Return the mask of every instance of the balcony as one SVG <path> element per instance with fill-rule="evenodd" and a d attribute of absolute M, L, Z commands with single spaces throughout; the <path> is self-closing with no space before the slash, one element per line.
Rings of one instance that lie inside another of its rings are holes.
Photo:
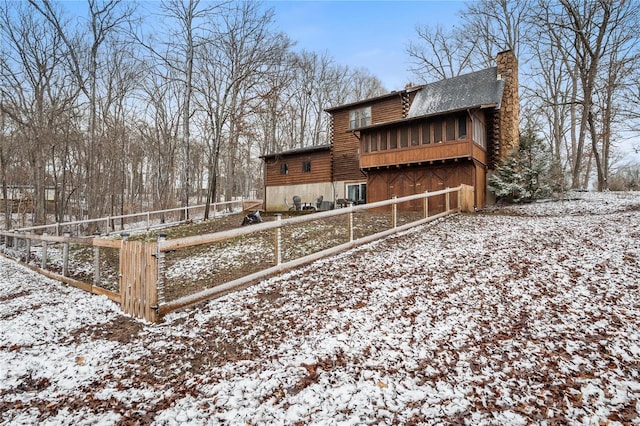
<path fill-rule="evenodd" d="M 432 164 L 436 162 L 444 162 L 448 160 L 473 159 L 483 164 L 487 164 L 487 155 L 485 149 L 468 138 L 464 140 L 452 141 L 399 148 L 366 152 L 361 152 L 360 157 L 360 168 L 365 169 L 417 164 Z"/>

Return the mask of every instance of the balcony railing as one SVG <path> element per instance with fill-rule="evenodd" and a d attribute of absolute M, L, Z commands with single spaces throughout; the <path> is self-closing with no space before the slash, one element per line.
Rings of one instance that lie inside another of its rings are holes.
<path fill-rule="evenodd" d="M 459 159 L 474 159 L 486 165 L 487 158 L 486 151 L 480 146 L 468 139 L 400 148 L 389 150 L 383 150 L 361 153 L 360 158 L 360 168 L 367 169 L 378 167 L 385 167 L 398 165 L 421 164 L 444 160 Z"/>

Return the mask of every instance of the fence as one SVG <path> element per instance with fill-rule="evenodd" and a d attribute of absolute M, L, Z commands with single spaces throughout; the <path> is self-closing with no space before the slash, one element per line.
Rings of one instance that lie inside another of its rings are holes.
<path fill-rule="evenodd" d="M 278 214 L 275 221 L 209 234 L 167 240 L 161 233 L 157 242 L 132 241 L 125 238 L 120 240 L 29 235 L 2 232 L 7 247 L 7 239 L 13 239 L 13 246 L 19 246 L 18 240 L 24 240 L 28 246 L 26 252 L 30 253 L 31 240 L 43 243 L 41 267 L 29 266 L 35 270 L 48 276 L 98 294 L 103 294 L 121 305 L 121 309 L 132 316 L 156 322 L 161 316 L 178 309 L 203 301 L 277 273 L 302 265 L 437 219 L 461 211 L 473 211 L 474 200 L 473 187 L 465 185 L 459 187 L 355 206 L 284 219 Z M 165 282 L 165 254 L 170 252 L 232 239 L 245 235 L 273 230 L 273 266 L 258 271 L 199 292 L 168 301 L 164 298 Z M 345 216 L 347 235 L 346 242 L 314 253 L 283 262 L 282 249 L 282 228 L 337 216 Z M 66 277 L 66 259 L 62 268 L 62 275 L 45 270 L 47 246 L 49 242 L 60 243 L 68 249 L 69 244 L 87 245 L 94 248 L 94 284 L 88 284 Z M 359 238 L 354 238 L 353 218 L 354 213 L 391 206 L 391 225 L 389 229 Z M 117 248 L 119 252 L 118 270 L 119 274 L 118 292 L 96 288 L 95 282 L 100 276 L 99 251 L 101 247 Z M 397 221 L 397 208 L 399 204 L 422 199 L 423 211 L 420 219 L 401 225 Z M 445 196 L 444 211 L 434 215 L 429 213 L 429 198 Z M 451 207 L 450 196 L 453 192 L 456 196 L 456 207 Z"/>
<path fill-rule="evenodd" d="M 12 230 L 16 232 L 35 233 L 46 232 L 51 235 L 60 236 L 66 232 L 79 236 L 92 227 L 100 233 L 108 235 L 117 232 L 127 231 L 148 230 L 158 226 L 166 226 L 183 222 L 187 220 L 194 220 L 203 219 L 206 205 L 189 206 L 155 211 L 122 215 L 107 216 L 101 218 L 64 222 L 20 228 Z M 245 209 L 247 205 L 253 206 L 262 204 L 261 200 L 245 200 L 241 199 L 233 201 L 210 204 L 210 218 L 214 218 L 222 212 L 237 212 Z"/>
<path fill-rule="evenodd" d="M 66 233 L 62 236 L 52 236 L 45 233 L 42 235 L 11 232 L 0 232 L 3 242 L 5 253 L 19 261 L 23 261 L 27 267 L 48 277 L 98 295 L 104 295 L 118 304 L 122 301 L 120 293 L 117 289 L 110 290 L 101 285 L 102 268 L 100 260 L 101 251 L 107 249 L 120 250 L 123 240 L 111 240 L 99 238 L 75 238 Z M 69 277 L 69 249 L 71 245 L 78 245 L 92 248 L 92 278 L 90 283 Z M 50 251 L 53 245 L 62 245 L 62 265 L 50 265 Z M 40 259 L 33 264 L 29 263 L 32 255 L 32 247 L 39 244 L 41 248 Z"/>

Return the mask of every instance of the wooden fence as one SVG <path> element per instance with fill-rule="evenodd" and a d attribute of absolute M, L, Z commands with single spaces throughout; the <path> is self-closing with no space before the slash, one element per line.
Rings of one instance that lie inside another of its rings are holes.
<path fill-rule="evenodd" d="M 51 235 L 61 236 L 66 232 L 79 236 L 91 227 L 98 229 L 100 233 L 108 235 L 113 233 L 125 231 L 129 232 L 139 230 L 149 230 L 154 227 L 162 227 L 180 223 L 186 220 L 199 220 L 204 218 L 205 204 L 198 205 L 123 215 L 106 216 L 99 218 L 76 221 L 58 222 L 50 224 L 19 228 L 11 231 L 30 233 L 39 233 L 46 232 Z M 210 219 L 214 219 L 216 215 L 225 212 L 237 212 L 255 208 L 262 205 L 262 200 L 239 200 L 210 204 Z"/>
<path fill-rule="evenodd" d="M 30 234 L 2 231 L 0 234 L 4 248 L 5 256 L 18 261 L 33 270 L 48 277 L 98 295 L 104 295 L 117 303 L 121 303 L 120 291 L 111 291 L 100 286 L 101 267 L 99 259 L 101 249 L 120 249 L 124 240 L 111 240 L 99 238 L 83 238 L 71 237 L 68 233 L 62 236 Z M 69 245 L 79 245 L 93 248 L 93 281 L 89 283 L 69 277 L 68 269 L 69 257 Z M 52 244 L 61 244 L 63 248 L 63 254 L 62 265 L 54 272 L 48 265 L 49 258 L 48 251 Z M 41 248 L 41 255 L 39 261 L 35 263 L 30 263 L 32 249 L 38 243 Z"/>
<path fill-rule="evenodd" d="M 355 206 L 284 219 L 278 214 L 275 221 L 209 234 L 168 240 L 160 233 L 157 242 L 131 241 L 125 238 L 120 240 L 107 240 L 99 238 L 78 238 L 3 232 L 5 247 L 12 246 L 14 255 L 20 247 L 19 241 L 23 241 L 29 254 L 31 241 L 39 241 L 43 244 L 41 266 L 26 265 L 36 271 L 55 279 L 97 294 L 103 294 L 121 305 L 121 309 L 132 316 L 154 322 L 163 315 L 181 308 L 201 302 L 267 277 L 340 252 L 461 211 L 473 212 L 474 200 L 473 187 L 465 185 L 459 187 Z M 205 290 L 169 301 L 164 301 L 165 271 L 165 253 L 231 239 L 241 236 L 273 229 L 274 265 L 262 270 Z M 95 282 L 100 277 L 99 260 L 94 261 L 94 283 L 89 284 L 66 277 L 66 257 L 61 274 L 46 270 L 46 249 L 48 243 L 77 244 L 92 246 L 97 260 L 100 247 L 118 248 L 119 252 L 119 291 L 113 292 L 98 287 Z M 347 242 L 282 263 L 282 227 L 307 223 L 336 216 L 346 216 Z M 391 207 L 391 225 L 389 229 L 356 239 L 353 232 L 353 213 Z M 397 204 L 423 199 L 423 213 L 421 219 L 401 225 L 397 223 Z M 429 211 L 429 198 L 444 195 L 445 199 L 444 211 L 433 216 Z M 455 208 L 450 205 L 450 196 L 453 192 L 457 195 Z"/>

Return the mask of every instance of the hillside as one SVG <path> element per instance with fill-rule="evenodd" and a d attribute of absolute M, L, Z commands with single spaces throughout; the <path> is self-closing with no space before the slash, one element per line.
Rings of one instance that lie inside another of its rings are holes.
<path fill-rule="evenodd" d="M 122 315 L 110 301 L 55 283 L 0 257 L 0 408 L 2 424 L 277 424 L 434 424 L 464 422 L 472 424 L 599 424 L 640 423 L 640 193 L 574 194 L 571 200 L 499 208 L 473 215 L 457 215 L 276 277 L 242 291 L 166 317 L 162 324 L 142 323 Z"/>

